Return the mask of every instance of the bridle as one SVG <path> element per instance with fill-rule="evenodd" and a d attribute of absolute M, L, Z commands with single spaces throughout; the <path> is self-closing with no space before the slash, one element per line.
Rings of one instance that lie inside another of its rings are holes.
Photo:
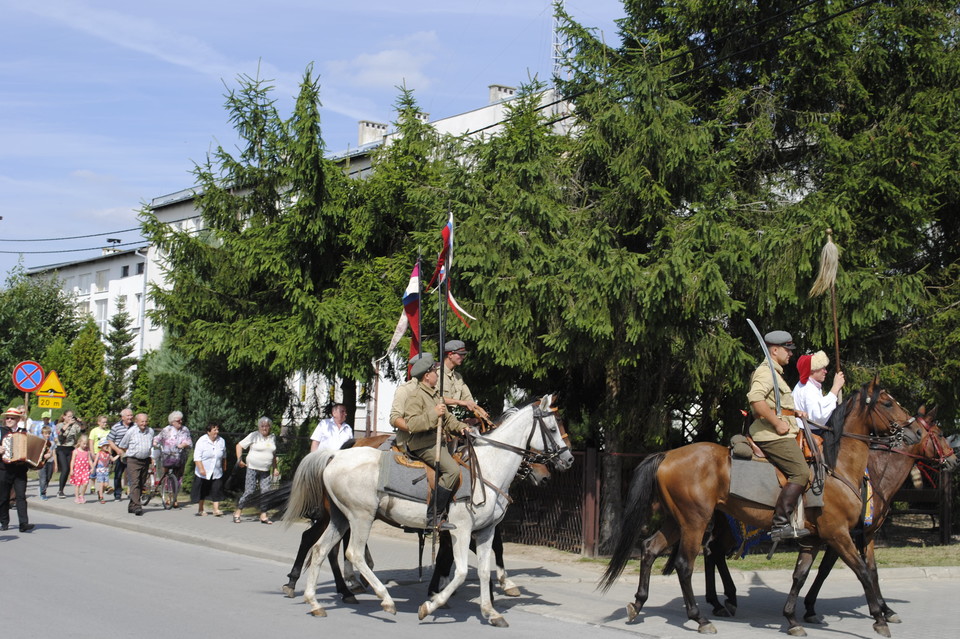
<path fill-rule="evenodd" d="M 508 450 L 521 456 L 522 462 L 528 464 L 533 463 L 553 465 L 560 456 L 569 451 L 569 437 L 555 407 L 544 411 L 539 404 L 533 405 L 533 424 L 523 448 L 515 446 L 492 439 L 480 434 L 473 434 L 467 437 L 475 442 L 487 444 L 504 450 Z M 550 429 L 546 423 L 546 418 L 552 416 L 561 435 L 562 446 L 555 444 L 550 436 Z M 537 450 L 532 447 L 533 438 L 536 433 L 540 434 L 544 444 L 544 451 Z"/>
<path fill-rule="evenodd" d="M 871 445 L 871 448 L 901 455 L 919 460 L 926 460 L 935 461 L 943 467 L 946 463 L 948 458 L 954 454 L 952 448 L 945 447 L 941 442 L 942 437 L 938 435 L 939 428 L 923 414 L 918 414 L 910 420 L 919 425 L 919 429 L 905 428 L 899 433 L 899 442 L 897 446 L 892 446 L 886 443 Z M 910 453 L 903 449 L 904 445 L 911 447 L 919 444 L 921 451 L 929 450 L 934 454 L 927 454 L 923 452 L 919 454 Z M 918 432 L 921 427 L 923 432 Z"/>
<path fill-rule="evenodd" d="M 864 435 L 853 433 L 843 432 L 841 436 L 866 442 L 871 445 L 878 445 L 887 446 L 892 448 L 902 446 L 904 442 L 904 432 L 917 419 L 911 416 L 904 424 L 891 418 L 884 422 L 879 422 L 882 427 L 878 427 L 878 418 L 882 420 L 878 413 L 878 402 L 882 392 L 889 397 L 889 406 L 898 405 L 894 398 L 877 386 L 871 396 L 866 396 L 863 402 L 866 406 L 870 434 Z M 874 433 L 887 431 L 888 435 L 878 435 Z"/>

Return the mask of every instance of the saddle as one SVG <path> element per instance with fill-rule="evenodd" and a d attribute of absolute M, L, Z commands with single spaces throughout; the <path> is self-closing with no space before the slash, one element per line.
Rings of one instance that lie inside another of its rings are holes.
<path fill-rule="evenodd" d="M 782 486 L 786 483 L 786 476 L 765 458 L 749 437 L 742 435 L 736 435 L 731 438 L 731 459 L 730 494 L 734 496 L 771 507 L 775 506 Z M 809 490 L 812 481 L 808 480 L 807 488 L 804 493 L 803 500 L 805 507 L 822 507 L 823 503 L 822 494 L 816 494 Z M 810 466 L 816 463 L 816 457 L 804 455 Z M 810 472 L 810 480 L 815 475 L 812 466 Z M 798 438 L 805 439 L 802 432 Z"/>
<path fill-rule="evenodd" d="M 431 466 L 394 446 L 388 451 L 382 452 L 379 469 L 378 491 L 393 496 L 429 504 L 435 492 L 436 472 Z M 456 484 L 452 501 L 457 501 L 470 498 L 470 470 L 458 454 L 454 454 L 454 458 L 460 466 L 460 475 Z"/>

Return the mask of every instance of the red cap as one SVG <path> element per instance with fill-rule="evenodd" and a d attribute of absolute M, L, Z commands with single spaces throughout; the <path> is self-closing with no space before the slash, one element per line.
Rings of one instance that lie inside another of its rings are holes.
<path fill-rule="evenodd" d="M 796 366 L 799 373 L 801 383 L 806 384 L 809 378 L 811 370 L 811 360 L 812 356 L 806 353 L 798 358 Z"/>

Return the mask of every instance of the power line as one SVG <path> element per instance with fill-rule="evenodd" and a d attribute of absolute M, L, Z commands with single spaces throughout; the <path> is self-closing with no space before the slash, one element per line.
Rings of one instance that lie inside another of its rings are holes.
<path fill-rule="evenodd" d="M 97 250 L 101 250 L 108 247 L 97 246 L 99 247 L 93 247 L 73 249 L 61 249 L 37 251 L 0 251 L 0 254 L 49 254 L 70 253 Z M 144 244 L 143 240 L 132 242 L 112 245 L 115 247 L 121 247 L 138 245 L 145 246 L 149 246 L 149 244 Z M 59 238 L 63 240 L 67 238 Z"/>

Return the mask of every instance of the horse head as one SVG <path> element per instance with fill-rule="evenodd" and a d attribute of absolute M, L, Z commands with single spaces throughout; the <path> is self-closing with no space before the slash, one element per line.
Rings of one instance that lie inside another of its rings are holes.
<path fill-rule="evenodd" d="M 903 439 L 913 450 L 916 455 L 924 459 L 938 463 L 944 470 L 954 470 L 960 463 L 951 444 L 944 436 L 941 430 L 935 421 L 936 409 L 928 411 L 922 405 L 913 422 L 903 429 Z"/>
<path fill-rule="evenodd" d="M 524 460 L 518 472 L 518 480 L 525 481 L 536 487 L 543 487 L 548 483 L 552 476 L 550 469 L 546 464 L 537 462 L 532 460 L 537 458 L 539 451 L 532 451 L 534 454 L 533 458 Z"/>
<path fill-rule="evenodd" d="M 915 420 L 893 397 L 889 392 L 880 387 L 879 376 L 875 376 L 873 380 L 863 386 L 859 392 L 859 408 L 864 413 L 869 434 L 879 436 L 896 436 L 905 428 L 911 425 Z"/>
<path fill-rule="evenodd" d="M 534 427 L 531 433 L 531 438 L 528 442 L 528 450 L 535 446 L 541 448 L 540 458 L 535 460 L 543 463 L 552 464 L 557 470 L 562 471 L 569 469 L 573 465 L 574 458 L 569 446 L 569 439 L 558 413 L 557 407 L 552 404 L 554 396 L 549 394 L 533 405 Z M 537 433 L 542 441 L 537 444 L 535 440 Z"/>

